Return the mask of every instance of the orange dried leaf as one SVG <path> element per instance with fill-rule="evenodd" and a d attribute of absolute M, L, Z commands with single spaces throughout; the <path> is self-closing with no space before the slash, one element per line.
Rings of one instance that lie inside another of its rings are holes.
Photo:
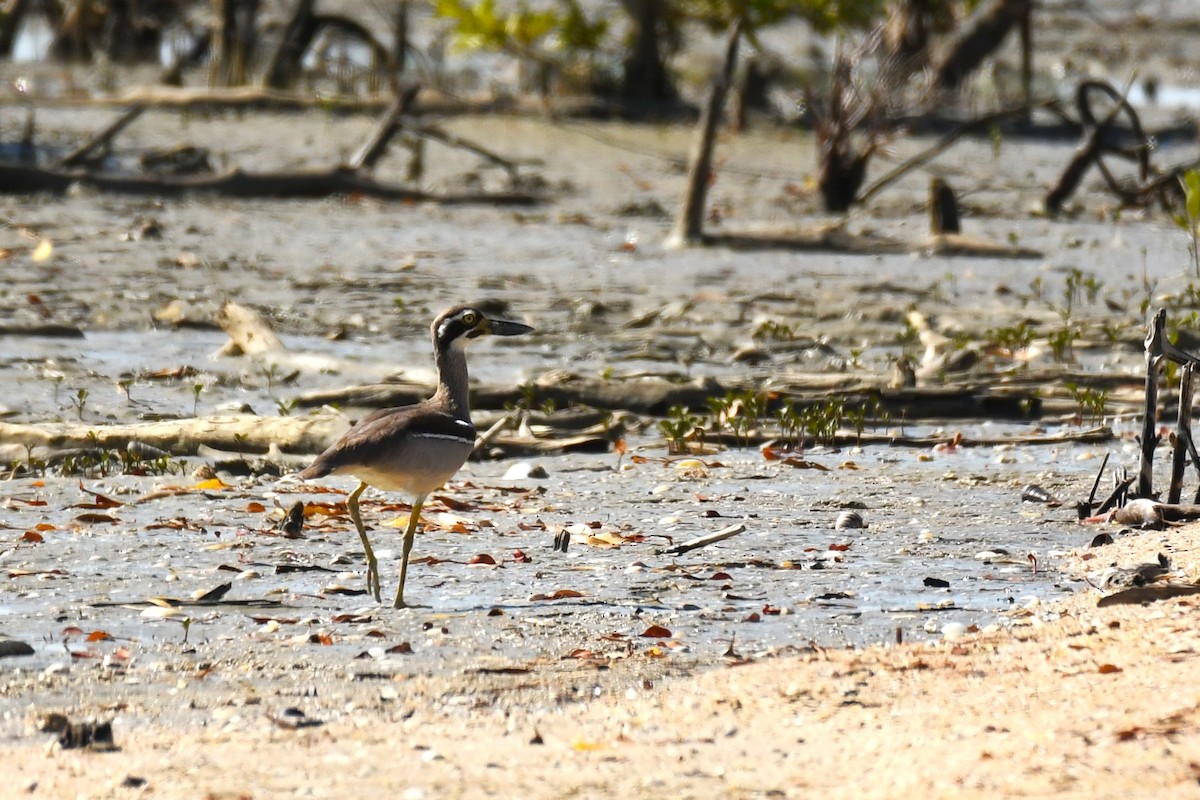
<path fill-rule="evenodd" d="M 496 559 L 487 553 L 482 553 L 474 556 L 469 560 L 468 564 L 473 565 L 496 565 Z"/>
<path fill-rule="evenodd" d="M 200 482 L 192 486 L 191 489 L 196 491 L 221 490 L 231 488 L 218 478 L 212 478 Z"/>
<path fill-rule="evenodd" d="M 19 538 L 23 541 L 31 543 L 42 543 L 44 540 L 43 536 L 39 533 L 35 531 L 27 531 Z"/>
<path fill-rule="evenodd" d="M 104 631 L 100 630 L 96 630 L 89 634 L 86 639 L 87 642 L 105 641 L 110 640 L 114 637 Z"/>
<path fill-rule="evenodd" d="M 256 502 L 251 502 L 247 504 L 246 511 L 249 513 L 262 513 L 266 511 L 266 507 L 262 503 Z"/>
<path fill-rule="evenodd" d="M 639 635 L 642 637 L 653 638 L 669 638 L 671 634 L 670 630 L 662 626 L 652 625 Z"/>
<path fill-rule="evenodd" d="M 1113 674 L 1122 672 L 1122 668 L 1110 663 L 1100 664 L 1098 670 L 1100 674 Z"/>

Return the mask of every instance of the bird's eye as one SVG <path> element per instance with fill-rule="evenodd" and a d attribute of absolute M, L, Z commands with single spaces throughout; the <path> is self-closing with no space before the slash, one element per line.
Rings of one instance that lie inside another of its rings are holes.
<path fill-rule="evenodd" d="M 463 323 L 469 326 L 474 326 L 478 320 L 478 316 L 474 311 L 469 311 L 463 314 L 462 319 Z"/>

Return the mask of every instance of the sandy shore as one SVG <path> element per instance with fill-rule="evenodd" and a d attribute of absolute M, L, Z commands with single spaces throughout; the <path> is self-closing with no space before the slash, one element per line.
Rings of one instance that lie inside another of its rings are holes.
<path fill-rule="evenodd" d="M 386 681 L 372 687 L 337 721 L 295 729 L 280 716 L 288 697 L 262 698 L 215 709 L 211 724 L 191 730 L 116 723 L 117 753 L 48 748 L 49 734 L 0 745 L 10 772 L 4 796 L 211 798 L 295 796 L 318 797 L 796 797 L 965 798 L 1194 796 L 1200 771 L 1200 642 L 1191 618 L 1197 602 L 1186 597 L 1146 606 L 1096 607 L 1097 594 L 1088 591 L 1061 603 L 1017 611 L 1008 624 L 950 641 L 838 651 L 823 650 L 732 665 L 693 677 L 656 680 L 641 677 L 636 661 L 653 657 L 644 651 L 604 665 L 607 687 L 593 699 L 563 699 L 554 692 L 598 667 L 547 662 L 510 674 L 473 670 L 451 677 Z M 1081 572 L 1169 556 L 1178 580 L 1195 576 L 1200 556 L 1200 526 L 1124 535 L 1113 546 L 1076 553 Z M 184 675 L 164 702 L 187 695 L 189 685 L 207 680 L 201 672 Z"/>

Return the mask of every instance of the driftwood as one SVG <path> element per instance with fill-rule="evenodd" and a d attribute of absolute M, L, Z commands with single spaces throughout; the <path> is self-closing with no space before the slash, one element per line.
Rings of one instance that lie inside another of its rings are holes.
<path fill-rule="evenodd" d="M 23 425 L 0 423 L 0 444 L 16 444 L 31 448 L 45 448 L 52 450 L 97 448 L 115 450 L 128 450 L 131 442 L 146 444 L 175 456 L 196 454 L 202 444 L 222 450 L 249 453 L 266 453 L 273 445 L 282 450 L 298 453 L 318 453 L 350 427 L 342 416 L 321 414 L 298 417 L 263 417 L 251 415 L 234 415 L 128 424 L 110 425 L 83 423 L 55 423 Z"/>
<path fill-rule="evenodd" d="M 0 194 L 64 193 L 77 184 L 108 192 L 139 195 L 178 196 L 188 194 L 212 194 L 235 198 L 322 198 L 337 195 L 355 194 L 383 199 L 444 204 L 482 204 L 526 206 L 540 203 L 539 197 L 523 192 L 439 194 L 382 183 L 343 167 L 305 171 L 250 173 L 235 169 L 223 174 L 194 176 L 126 176 L 106 175 L 80 170 L 43 169 L 13 165 L 0 165 Z"/>
<path fill-rule="evenodd" d="M 106 450 L 161 454 L 172 456 L 199 456 L 217 460 L 243 459 L 263 456 L 295 467 L 298 456 L 318 454 L 350 427 L 350 421 L 345 415 L 328 413 L 291 417 L 262 417 L 251 415 L 236 415 L 116 425 L 100 425 L 84 423 L 22 424 L 0 423 L 0 445 L 16 445 L 31 450 L 36 458 L 45 460 L 65 451 L 93 452 Z M 561 436 L 557 430 L 540 437 L 520 432 L 495 434 L 480 450 L 481 457 L 519 457 L 571 452 L 601 453 L 610 451 L 612 441 L 624 429 L 617 424 L 601 432 L 582 431 Z"/>

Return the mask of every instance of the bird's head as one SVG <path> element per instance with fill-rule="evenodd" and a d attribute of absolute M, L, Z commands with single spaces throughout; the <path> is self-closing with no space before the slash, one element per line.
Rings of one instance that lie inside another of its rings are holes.
<path fill-rule="evenodd" d="M 486 335 L 512 336 L 525 334 L 535 330 L 531 327 L 521 323 L 492 318 L 474 306 L 463 305 L 453 307 L 441 313 L 434 321 L 431 327 L 434 340 L 442 348 L 457 344 L 462 345 L 469 341 Z"/>

